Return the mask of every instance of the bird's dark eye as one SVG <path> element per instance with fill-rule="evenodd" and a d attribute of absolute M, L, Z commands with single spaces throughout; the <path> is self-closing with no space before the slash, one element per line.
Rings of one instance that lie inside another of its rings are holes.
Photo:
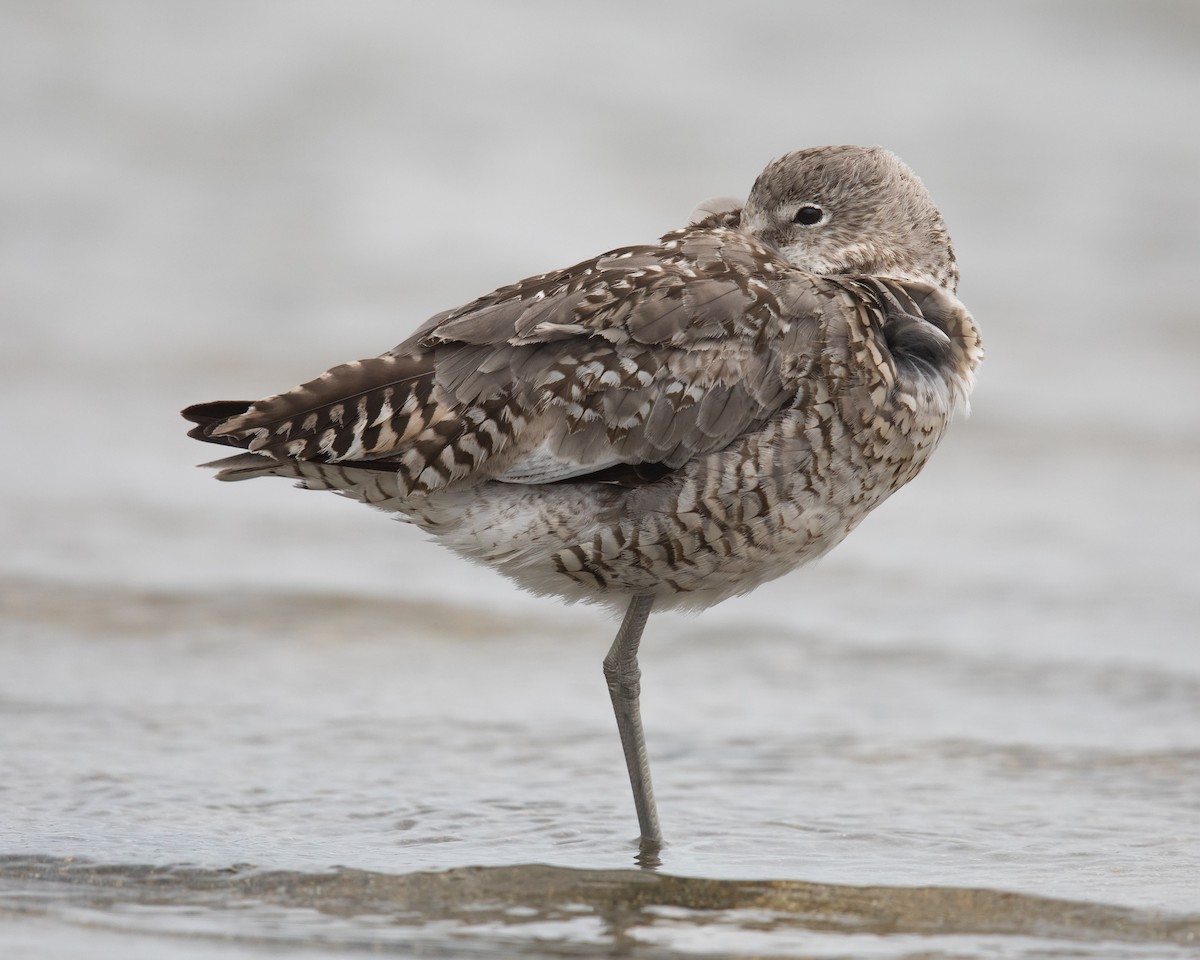
<path fill-rule="evenodd" d="M 793 222 L 807 226 L 818 224 L 824 219 L 825 215 L 824 211 L 818 206 L 810 204 L 800 206 L 793 218 Z"/>

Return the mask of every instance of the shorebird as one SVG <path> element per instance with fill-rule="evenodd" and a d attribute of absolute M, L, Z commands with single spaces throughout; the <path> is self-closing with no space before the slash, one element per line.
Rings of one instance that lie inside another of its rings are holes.
<path fill-rule="evenodd" d="M 877 505 L 919 472 L 956 411 L 965 409 L 982 351 L 977 325 L 956 297 L 957 265 L 944 221 L 915 173 L 883 147 L 828 146 L 789 153 L 766 166 L 741 207 L 721 202 L 701 209 L 700 220 L 651 244 L 618 248 L 573 266 L 531 277 L 434 316 L 387 354 L 334 367 L 316 379 L 263 400 L 206 402 L 183 410 L 196 438 L 250 451 L 212 463 L 222 481 L 275 475 L 350 497 L 409 520 L 460 555 L 492 567 L 533 593 L 616 605 L 625 615 L 603 665 L 633 790 L 643 856 L 654 857 L 662 842 L 640 714 L 638 648 L 651 608 L 703 608 L 752 589 L 828 552 Z"/>

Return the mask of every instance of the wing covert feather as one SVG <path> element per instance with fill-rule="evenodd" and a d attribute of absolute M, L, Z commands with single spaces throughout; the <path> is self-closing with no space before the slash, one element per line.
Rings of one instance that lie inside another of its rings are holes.
<path fill-rule="evenodd" d="M 785 309 L 818 310 L 811 279 L 785 265 L 770 249 L 731 231 L 683 230 L 678 242 L 655 248 L 630 248 L 499 291 L 451 314 L 396 349 L 430 351 L 438 387 L 456 402 L 467 405 L 509 394 L 534 415 L 528 435 L 515 441 L 516 457 L 497 478 L 519 483 L 531 474 L 560 480 L 616 464 L 661 463 L 674 469 L 695 456 L 723 448 L 741 433 L 768 419 L 797 393 L 785 374 L 796 367 L 783 354 L 784 347 L 818 352 L 816 318 L 786 315 Z"/>

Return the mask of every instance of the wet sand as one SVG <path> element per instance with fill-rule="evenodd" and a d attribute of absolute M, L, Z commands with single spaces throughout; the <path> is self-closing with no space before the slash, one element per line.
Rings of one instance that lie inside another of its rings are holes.
<path fill-rule="evenodd" d="M 1083 957 L 1185 956 L 1200 943 L 1200 917 L 1177 918 L 1140 911 L 976 889 L 857 887 L 786 881 L 728 881 L 679 877 L 634 870 L 582 870 L 540 865 L 466 868 L 401 876 L 343 869 L 319 873 L 263 871 L 244 865 L 215 870 L 121 866 L 11 858 L 0 860 L 0 902 L 28 917 L 69 904 L 76 921 L 118 931 L 133 913 L 137 926 L 184 943 L 230 939 L 262 946 L 388 951 L 399 947 L 420 955 L 492 953 L 501 944 L 512 956 L 673 956 L 679 953 L 755 952 L 768 944 L 774 955 L 791 955 L 793 946 L 837 942 L 857 956 L 956 956 L 963 945 L 990 941 L 1048 955 Z M 695 931 L 690 942 L 678 936 L 682 927 Z"/>

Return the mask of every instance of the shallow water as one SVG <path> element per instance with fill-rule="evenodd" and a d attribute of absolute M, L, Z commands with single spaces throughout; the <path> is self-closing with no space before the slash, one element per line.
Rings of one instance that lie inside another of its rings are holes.
<path fill-rule="evenodd" d="M 746 615 L 736 624 L 662 617 L 644 659 L 646 715 L 666 832 L 662 887 L 633 879 L 635 824 L 597 660 L 608 637 L 604 618 L 545 605 L 544 620 L 340 595 L 124 592 L 9 581 L 1 700 L 5 775 L 0 904 L 35 942 L 45 915 L 82 930 L 185 938 L 232 937 L 239 942 L 484 951 L 605 952 L 615 943 L 683 951 L 790 955 L 1036 955 L 1067 943 L 1082 956 L 1168 956 L 1200 935 L 1196 896 L 1199 687 L 1196 677 L 1142 663 L 980 653 L 910 639 L 906 644 L 820 638 Z M 270 897 L 240 878 L 266 876 Z M 458 884 L 462 876 L 482 877 L 483 890 Z M 780 881 L 782 904 L 762 897 Z M 437 885 L 437 910 L 420 890 Z M 342 892 L 327 892 L 334 866 Z"/>
<path fill-rule="evenodd" d="M 0 950 L 4 956 L 245 957 L 375 950 L 402 955 L 485 956 L 1164 957 L 1200 954 L 1200 397 L 1193 365 L 1200 338 L 1191 278 L 1200 244 L 1200 133 L 1179 119 L 1200 97 L 1200 21 L 1192 4 L 1025 4 L 963 16 L 947 4 L 744 7 L 773 29 L 750 29 L 722 5 L 637 7 L 619 5 L 603 19 L 537 7 L 299 6 L 258 1 L 185 8 L 133 2 L 8 5 L 0 10 L 0 104 L 13 139 L 0 154 L 0 404 L 14 442 L 0 484 Z M 207 453 L 184 436 L 175 411 L 189 401 L 279 389 L 337 361 L 386 349 L 430 313 L 503 282 L 673 227 L 702 197 L 743 191 L 766 158 L 806 144 L 882 141 L 914 163 L 947 214 L 964 268 L 963 297 L 980 319 L 989 351 L 971 419 L 955 427 L 928 469 L 821 564 L 694 618 L 653 617 L 643 649 L 644 710 L 667 846 L 658 872 L 634 870 L 636 824 L 599 663 L 616 625 L 604 612 L 530 599 L 358 505 L 269 483 L 221 486 L 190 466 Z"/>

